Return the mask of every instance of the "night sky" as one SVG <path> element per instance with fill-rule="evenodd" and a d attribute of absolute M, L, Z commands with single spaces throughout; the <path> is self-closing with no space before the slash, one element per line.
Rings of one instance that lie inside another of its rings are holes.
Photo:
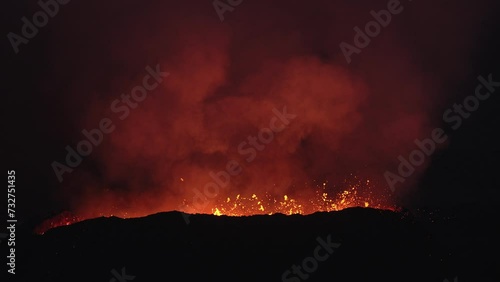
<path fill-rule="evenodd" d="M 78 212 L 109 211 L 113 207 L 147 210 L 153 212 L 179 209 L 183 199 L 192 197 L 192 189 L 209 181 L 209 172 L 223 170 L 228 160 L 235 159 L 244 164 L 243 172 L 231 181 L 230 192 L 247 193 L 268 191 L 279 194 L 307 195 L 303 183 L 314 181 L 336 183 L 353 174 L 373 181 L 378 196 L 392 198 L 393 204 L 410 207 L 472 204 L 492 204 L 498 200 L 500 181 L 498 177 L 500 86 L 458 125 L 457 113 L 451 113 L 445 121 L 442 114 L 475 92 L 480 76 L 500 82 L 498 2 L 494 1 L 400 1 L 399 10 L 370 42 L 347 60 L 340 47 L 342 41 L 354 47 L 355 27 L 361 28 L 374 19 L 370 12 L 388 8 L 388 1 L 244 1 L 219 16 L 211 1 L 74 1 L 59 5 L 59 11 L 26 43 L 19 44 L 17 55 L 8 36 L 4 36 L 4 111 L 4 162 L 6 169 L 16 169 L 18 214 L 28 222 L 36 222 L 66 210 Z M 400 155 L 407 158 L 416 147 L 414 140 L 428 138 L 436 128 L 442 128 L 447 137 L 413 174 L 391 192 L 384 177 L 386 171 L 397 173 Z M 268 125 L 275 108 L 281 111 L 284 107 L 297 116 L 249 163 L 238 150 L 238 144 Z M 109 118 L 108 129 L 113 127 L 72 172 L 63 174 L 60 182 L 53 168 L 53 162 L 65 163 L 66 145 L 74 148 L 85 138 L 81 131 L 96 129 L 104 118 Z M 31 20 L 40 7 L 36 1 L 4 3 L 2 33 L 22 35 L 23 16 Z M 143 83 L 145 75 L 158 68 L 169 75 L 153 77 L 148 82 L 155 85 L 134 108 L 122 101 L 120 95 Z"/>

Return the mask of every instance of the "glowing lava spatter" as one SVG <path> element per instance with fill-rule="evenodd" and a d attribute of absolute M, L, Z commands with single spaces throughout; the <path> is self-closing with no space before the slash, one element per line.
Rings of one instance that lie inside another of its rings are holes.
<path fill-rule="evenodd" d="M 270 215 L 279 213 L 287 215 L 298 214 L 306 215 L 316 212 L 331 212 L 353 207 L 366 207 L 390 210 L 397 210 L 389 199 L 374 193 L 374 187 L 369 180 L 363 180 L 354 176 L 353 180 L 344 180 L 342 187 L 329 187 L 327 181 L 317 184 L 305 185 L 292 195 L 274 195 L 269 192 L 256 192 L 249 195 L 240 194 L 230 195 L 219 195 L 214 199 L 207 202 L 203 210 L 196 209 L 196 205 L 187 203 L 184 199 L 183 211 L 189 213 L 198 213 L 233 216 L 246 216 L 266 214 Z M 72 224 L 88 218 L 83 216 L 77 216 L 69 212 L 64 212 L 57 216 L 47 220 L 38 226 L 35 232 L 41 234 L 52 228 Z M 145 216 L 149 213 L 139 210 L 124 210 L 111 207 L 112 213 L 98 212 L 98 216 L 116 216 L 124 218 Z"/>
<path fill-rule="evenodd" d="M 315 192 L 315 196 L 304 198 L 293 198 L 287 195 L 278 196 L 274 196 L 266 192 L 263 196 L 253 194 L 248 197 L 238 194 L 233 197 L 228 197 L 223 201 L 218 201 L 211 210 L 214 215 L 245 216 L 260 214 L 268 214 L 270 215 L 278 213 L 289 215 L 296 214 L 309 214 L 324 211 L 324 212 L 337 211 L 347 208 L 354 207 L 370 207 L 374 208 L 394 210 L 394 207 L 384 203 L 383 199 L 375 198 L 370 192 L 370 183 L 367 179 L 364 183 L 360 181 L 337 194 L 330 195 L 327 191 L 327 184 L 325 181 Z"/>
<path fill-rule="evenodd" d="M 43 234 L 48 230 L 56 227 L 69 225 L 78 222 L 82 220 L 82 219 L 67 211 L 65 211 L 58 215 L 43 222 L 35 229 L 35 233 L 39 234 Z"/>

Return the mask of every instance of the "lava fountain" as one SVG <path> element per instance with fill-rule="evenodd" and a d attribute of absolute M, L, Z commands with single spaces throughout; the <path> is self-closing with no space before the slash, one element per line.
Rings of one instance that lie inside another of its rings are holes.
<path fill-rule="evenodd" d="M 320 182 L 304 183 L 305 190 L 314 191 L 312 195 L 297 194 L 293 196 L 276 194 L 268 192 L 260 193 L 227 195 L 218 197 L 212 201 L 208 202 L 206 207 L 202 210 L 197 210 L 196 206 L 184 199 L 181 210 L 188 213 L 212 214 L 216 216 L 243 216 L 280 214 L 291 215 L 298 214 L 305 215 L 317 212 L 332 212 L 354 207 L 360 207 L 390 210 L 398 209 L 387 196 L 377 195 L 375 187 L 368 179 L 361 179 L 355 176 L 351 180 L 345 179 L 343 185 L 329 185 L 328 181 Z M 41 223 L 34 231 L 38 234 L 43 234 L 50 229 L 62 226 L 67 226 L 93 217 L 80 215 L 65 211 Z M 103 212 L 89 206 L 84 214 L 98 214 L 102 217 L 116 216 L 123 218 L 128 218 L 145 216 L 152 213 L 141 210 L 133 210 L 113 208 L 113 211 Z"/>
<path fill-rule="evenodd" d="M 278 195 L 267 192 L 261 194 L 253 193 L 250 195 L 237 194 L 232 197 L 228 196 L 211 204 L 210 212 L 215 215 L 240 216 L 248 216 L 260 214 L 287 214 L 285 215 L 300 214 L 305 215 L 317 212 L 326 212 L 337 211 L 352 207 L 368 207 L 380 209 L 395 209 L 394 205 L 389 204 L 390 200 L 373 194 L 374 189 L 369 180 L 358 180 L 356 177 L 357 182 L 345 186 L 338 192 L 333 192 L 326 181 L 319 184 L 312 184 L 314 192 L 312 196 L 297 195 L 293 196 L 285 195 Z M 186 204 L 188 212 L 190 205 Z"/>

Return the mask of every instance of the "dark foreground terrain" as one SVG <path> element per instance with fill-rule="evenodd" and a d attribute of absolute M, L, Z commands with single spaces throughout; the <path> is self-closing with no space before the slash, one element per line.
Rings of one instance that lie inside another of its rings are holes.
<path fill-rule="evenodd" d="M 455 210 L 441 211 L 427 211 L 423 210 L 394 212 L 367 208 L 354 208 L 336 212 L 289 216 L 279 215 L 267 216 L 233 217 L 202 215 L 192 215 L 187 225 L 182 213 L 174 212 L 161 213 L 134 219 L 98 218 L 50 230 L 43 235 L 32 235 L 20 238 L 17 256 L 16 281 L 87 282 L 102 281 L 122 282 L 127 281 L 364 281 L 475 281 L 500 281 L 498 250 L 499 232 L 493 228 L 498 227 L 498 219 L 493 216 L 492 210 L 468 207 L 463 207 Z"/>

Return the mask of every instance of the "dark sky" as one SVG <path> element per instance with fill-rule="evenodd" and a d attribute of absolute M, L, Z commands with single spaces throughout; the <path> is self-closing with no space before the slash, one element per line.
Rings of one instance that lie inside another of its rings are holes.
<path fill-rule="evenodd" d="M 80 210 L 88 206 L 122 205 L 159 210 L 174 210 L 183 198 L 192 197 L 185 185 L 196 186 L 207 182 L 208 172 L 220 170 L 230 158 L 238 158 L 237 146 L 269 122 L 273 107 L 281 109 L 285 106 L 298 117 L 232 182 L 231 190 L 242 192 L 271 190 L 276 193 L 302 193 L 296 184 L 318 179 L 334 182 L 353 172 L 376 183 L 379 194 L 391 194 L 384 180 L 384 171 L 397 171 L 399 155 L 408 156 L 415 148 L 414 139 L 428 138 L 434 128 L 444 128 L 449 139 L 391 195 L 399 205 L 446 205 L 473 202 L 486 203 L 498 198 L 498 143 L 500 88 L 487 99 L 455 130 L 443 120 L 443 112 L 473 93 L 480 75 L 500 81 L 498 36 L 499 32 L 498 5 L 495 1 L 411 1 L 401 1 L 402 12 L 392 15 L 390 23 L 347 63 L 339 46 L 342 41 L 354 45 L 355 27 L 364 28 L 373 18 L 369 11 L 387 9 L 387 1 L 340 1 L 244 1 L 220 19 L 211 1 L 73 1 L 59 7 L 59 11 L 15 54 L 8 37 L 4 35 L 4 148 L 6 169 L 16 169 L 19 212 L 27 218 L 42 218 L 63 210 Z M 60 183 L 51 166 L 54 161 L 64 162 L 66 145 L 74 147 L 83 137 L 81 130 L 95 128 L 104 117 L 109 117 L 116 127 L 73 172 L 64 174 Z M 169 75 L 123 120 L 109 108 L 114 101 L 141 83 L 147 67 L 159 65 Z M 2 32 L 21 34 L 22 17 L 31 18 L 41 7 L 34 1 L 8 3 L 2 12 Z M 181 176 L 187 183 L 178 183 Z"/>

